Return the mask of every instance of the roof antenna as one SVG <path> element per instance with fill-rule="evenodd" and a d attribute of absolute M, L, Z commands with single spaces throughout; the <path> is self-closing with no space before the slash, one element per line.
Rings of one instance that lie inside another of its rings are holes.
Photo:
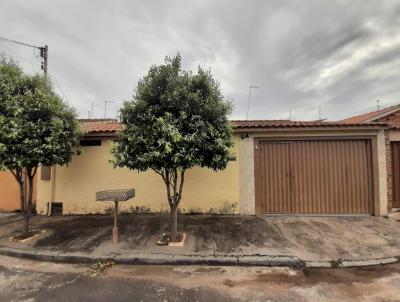
<path fill-rule="evenodd" d="M 109 101 L 105 100 L 104 102 L 105 104 L 104 117 L 106 120 L 107 116 L 107 104 L 115 103 L 113 101 Z"/>
<path fill-rule="evenodd" d="M 376 101 L 378 116 L 378 122 L 382 121 L 381 120 L 380 108 L 381 108 L 380 104 L 380 100 L 378 100 Z"/>
<path fill-rule="evenodd" d="M 249 93 L 248 102 L 247 111 L 246 120 L 248 120 L 249 113 L 249 109 L 250 105 L 251 95 L 252 89 L 256 89 L 260 88 L 258 86 L 250 85 L 249 88 Z"/>

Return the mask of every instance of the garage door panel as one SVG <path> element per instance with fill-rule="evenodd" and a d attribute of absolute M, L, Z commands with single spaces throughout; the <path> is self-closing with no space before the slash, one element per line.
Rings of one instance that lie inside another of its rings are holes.
<path fill-rule="evenodd" d="M 263 185 L 262 196 L 262 202 L 264 206 L 264 212 L 271 213 L 327 214 L 364 214 L 371 213 L 370 200 L 372 195 L 371 184 L 371 170 L 369 161 L 370 153 L 370 142 L 366 140 L 295 140 L 280 142 L 262 142 L 262 156 L 264 160 L 261 164 L 265 178 L 260 181 Z"/>
<path fill-rule="evenodd" d="M 290 188 L 289 181 L 290 183 L 289 150 L 289 143 L 267 143 L 261 145 L 261 165 L 262 189 L 264 209 L 267 212 L 273 213 L 290 212 Z"/>
<path fill-rule="evenodd" d="M 366 155 L 366 141 L 300 141 L 292 143 L 293 149 L 292 155 L 294 184 L 292 188 L 292 201 L 295 213 L 332 214 L 344 214 L 369 213 L 368 182 L 368 173 L 366 167 L 367 162 Z"/>

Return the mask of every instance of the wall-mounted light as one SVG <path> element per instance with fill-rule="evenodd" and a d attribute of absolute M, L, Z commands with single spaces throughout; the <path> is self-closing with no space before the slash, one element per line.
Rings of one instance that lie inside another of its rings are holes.
<path fill-rule="evenodd" d="M 249 134 L 247 133 L 243 133 L 242 135 L 241 133 L 241 138 L 242 140 L 248 138 L 249 138 Z"/>

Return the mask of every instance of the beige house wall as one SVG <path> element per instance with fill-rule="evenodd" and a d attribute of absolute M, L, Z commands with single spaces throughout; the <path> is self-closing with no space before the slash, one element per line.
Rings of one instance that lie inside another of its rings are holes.
<path fill-rule="evenodd" d="M 392 141 L 400 141 L 400 130 L 389 130 L 389 140 Z"/>
<path fill-rule="evenodd" d="M 241 139 L 240 144 L 240 156 L 239 167 L 240 175 L 239 173 L 240 189 L 240 213 L 246 215 L 255 215 L 255 191 L 254 158 L 254 142 L 253 135 L 249 136 L 251 137 Z"/>
<path fill-rule="evenodd" d="M 379 201 L 378 206 L 375 210 L 375 215 L 383 215 L 387 214 L 387 190 L 386 167 L 386 160 L 384 130 L 361 130 L 357 131 L 335 130 L 331 131 L 311 130 L 305 131 L 293 129 L 289 131 L 285 130 L 271 131 L 253 131 L 243 132 L 243 137 L 249 136 L 240 140 L 240 160 L 239 165 L 240 177 L 240 210 L 242 214 L 255 215 L 255 193 L 254 170 L 254 150 L 258 147 L 254 145 L 254 138 L 276 138 L 321 137 L 366 136 L 370 137 L 373 136 L 377 138 L 376 142 L 378 170 L 378 189 Z"/>
<path fill-rule="evenodd" d="M 235 145 L 231 153 L 236 156 L 236 160 L 230 162 L 226 170 L 217 172 L 207 169 L 195 168 L 187 172 L 183 194 L 183 198 L 180 208 L 186 211 L 196 211 L 209 212 L 211 208 L 221 210 L 236 204 L 236 213 L 251 215 L 255 214 L 254 150 L 254 138 L 273 138 L 312 137 L 374 136 L 376 140 L 376 169 L 378 169 L 377 192 L 379 199 L 375 206 L 375 214 L 384 216 L 387 212 L 387 191 L 385 142 L 383 130 L 359 130 L 355 131 L 337 130 L 293 130 L 287 131 L 280 130 L 276 131 L 257 131 L 241 132 L 249 136 L 241 138 L 241 133 L 234 133 L 234 139 Z M 43 181 L 38 174 L 38 193 L 37 209 L 40 214 L 47 214 L 47 203 L 52 201 L 63 202 L 64 214 L 102 213 L 111 203 L 95 202 L 95 192 L 107 189 L 130 188 L 136 188 L 136 198 L 120 205 L 123 210 L 127 210 L 131 207 L 144 207 L 154 211 L 168 210 L 165 188 L 160 176 L 152 172 L 137 173 L 124 168 L 114 169 L 109 161 L 111 157 L 110 150 L 112 141 L 104 138 L 101 146 L 81 147 L 82 154 L 74 158 L 69 166 L 52 169 L 52 176 L 50 181 Z"/>
<path fill-rule="evenodd" d="M 43 182 L 38 176 L 38 198 L 37 209 L 39 214 L 46 214 L 48 202 L 54 201 L 63 203 L 63 214 L 75 214 L 102 213 L 106 208 L 111 206 L 112 202 L 95 202 L 95 195 L 97 191 L 109 189 L 133 188 L 137 191 L 134 199 L 121 203 L 121 210 L 127 210 L 131 207 L 145 207 L 155 212 L 169 210 L 166 198 L 166 191 L 165 186 L 160 176 L 153 172 L 145 172 L 139 173 L 123 168 L 114 169 L 109 161 L 112 156 L 110 152 L 112 140 L 103 139 L 101 146 L 80 147 L 82 154 L 75 157 L 68 166 L 53 168 L 51 180 Z M 235 145 L 232 149 L 232 155 L 236 156 L 236 160 L 230 162 L 225 170 L 217 172 L 204 168 L 193 168 L 186 173 L 182 199 L 180 208 L 186 211 L 199 210 L 203 212 L 209 212 L 212 208 L 217 211 L 235 205 L 237 214 L 239 210 L 239 165 L 240 157 L 238 145 L 239 138 L 234 136 Z"/>
<path fill-rule="evenodd" d="M 12 173 L 8 171 L 0 171 L 0 211 L 12 211 L 16 210 L 20 208 L 19 187 L 18 183 Z"/>
<path fill-rule="evenodd" d="M 20 192 L 19 185 L 17 181 L 11 172 L 7 170 L 8 171 L 0 171 L 0 211 L 13 211 L 20 210 Z M 33 201 L 32 199 L 33 204 L 36 204 L 36 190 L 37 186 L 36 182 L 36 178 L 35 176 L 33 186 Z M 24 186 L 25 198 L 27 198 L 28 188 L 28 181 L 26 175 L 24 178 Z"/>
<path fill-rule="evenodd" d="M 387 162 L 386 151 L 385 138 L 385 134 L 384 130 L 379 130 L 377 134 L 377 145 L 378 167 L 379 189 L 379 208 L 375 210 L 375 214 L 381 216 L 387 214 L 388 208 L 388 200 L 387 169 Z"/>

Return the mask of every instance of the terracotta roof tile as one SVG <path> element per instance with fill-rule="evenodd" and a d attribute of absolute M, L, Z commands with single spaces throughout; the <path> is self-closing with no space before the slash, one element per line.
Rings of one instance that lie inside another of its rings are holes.
<path fill-rule="evenodd" d="M 83 131 L 89 133 L 113 133 L 121 129 L 122 125 L 115 119 L 80 119 L 79 121 L 81 122 L 82 128 Z"/>
<path fill-rule="evenodd" d="M 280 120 L 233 120 L 231 121 L 233 129 L 250 128 L 306 128 L 313 127 L 318 128 L 341 127 L 352 127 L 356 126 L 363 127 L 375 127 L 386 126 L 386 123 L 354 123 L 336 122 L 320 121 L 321 120 L 314 121 L 302 121 Z"/>
<path fill-rule="evenodd" d="M 265 128 L 263 129 L 274 128 L 311 128 L 348 127 L 377 127 L 388 126 L 384 123 L 352 123 L 338 122 L 316 121 L 301 121 L 279 120 L 231 120 L 230 123 L 234 129 Z M 123 126 L 116 119 L 82 119 L 80 120 L 83 130 L 87 133 L 114 133 L 122 129 Z"/>
<path fill-rule="evenodd" d="M 352 123 L 356 123 L 370 121 L 370 120 L 376 118 L 377 120 L 380 116 L 385 114 L 397 108 L 400 110 L 400 104 L 396 104 L 398 105 L 391 106 L 378 111 L 374 111 L 363 114 L 358 115 L 345 119 L 344 119 L 339 122 Z"/>

